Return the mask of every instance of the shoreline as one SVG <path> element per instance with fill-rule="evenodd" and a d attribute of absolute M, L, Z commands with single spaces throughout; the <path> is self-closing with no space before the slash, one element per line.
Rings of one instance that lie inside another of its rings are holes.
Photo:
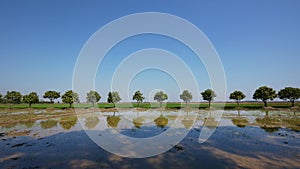
<path fill-rule="evenodd" d="M 126 103 L 125 106 L 121 103 L 115 107 L 110 106 L 102 107 L 99 103 L 98 107 L 93 107 L 88 104 L 81 104 L 81 106 L 72 106 L 71 108 L 68 106 L 56 106 L 59 105 L 64 105 L 62 104 L 56 104 L 52 105 L 48 104 L 43 104 L 43 106 L 36 106 L 32 105 L 32 107 L 21 105 L 15 105 L 10 108 L 6 105 L 6 107 L 0 106 L 0 113 L 6 111 L 10 112 L 23 111 L 29 111 L 44 110 L 48 111 L 59 110 L 86 110 L 91 111 L 91 110 L 103 112 L 117 112 L 120 110 L 130 110 L 139 111 L 156 110 L 160 111 L 177 110 L 189 110 L 193 111 L 198 110 L 205 110 L 209 111 L 218 110 L 225 110 L 229 111 L 231 110 L 236 111 L 240 110 L 242 111 L 246 110 L 246 111 L 250 110 L 273 111 L 300 112 L 300 106 L 298 105 L 291 107 L 287 107 L 286 104 L 282 105 L 271 105 L 267 107 L 262 106 L 258 103 L 254 104 L 248 103 L 244 104 L 239 107 L 237 106 L 233 106 L 232 104 L 223 106 L 220 106 L 220 103 L 213 105 L 209 108 L 206 104 L 201 103 L 197 107 L 195 103 L 191 104 L 186 107 L 181 105 L 180 103 L 176 103 L 171 106 L 165 105 L 162 107 L 155 106 L 151 107 L 145 107 L 129 106 Z M 184 105 L 186 104 L 181 104 Z"/>

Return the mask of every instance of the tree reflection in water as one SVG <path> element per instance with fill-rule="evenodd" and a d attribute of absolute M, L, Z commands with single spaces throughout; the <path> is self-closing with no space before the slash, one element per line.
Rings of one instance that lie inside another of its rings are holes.
<path fill-rule="evenodd" d="M 66 116 L 68 117 L 63 117 L 61 118 L 59 123 L 62 127 L 63 128 L 67 130 L 71 129 L 72 127 L 76 125 L 77 121 L 78 120 L 76 116 Z"/>
<path fill-rule="evenodd" d="M 85 121 L 85 126 L 89 129 L 95 128 L 98 124 L 100 122 L 99 118 L 94 116 L 95 117 L 87 117 Z"/>
<path fill-rule="evenodd" d="M 242 128 L 246 127 L 249 123 L 249 120 L 248 122 L 247 118 L 242 117 L 238 117 L 236 118 L 232 118 L 232 123 L 238 127 Z"/>
<path fill-rule="evenodd" d="M 183 120 L 181 122 L 187 130 L 188 129 L 189 129 L 193 126 L 194 122 L 194 117 L 190 116 L 189 115 L 190 110 L 186 108 L 185 110 L 184 108 L 185 113 L 186 113 Z"/>
<path fill-rule="evenodd" d="M 159 117 L 154 120 L 155 123 L 157 127 L 164 128 L 168 123 L 168 118 L 164 116 L 161 114 Z"/>
<path fill-rule="evenodd" d="M 238 117 L 233 118 L 231 119 L 233 124 L 237 126 L 238 127 L 243 128 L 247 126 L 248 124 L 249 126 L 249 122 L 247 118 L 243 117 L 241 117 L 240 113 L 240 109 L 236 110 L 238 111 Z"/>
<path fill-rule="evenodd" d="M 274 115 L 272 116 L 267 115 L 262 118 L 260 117 L 256 118 L 256 121 L 259 126 L 263 129 L 268 132 L 274 132 L 279 130 L 282 126 L 293 130 L 296 131 L 300 131 L 300 118 L 296 116 L 276 116 Z"/>
<path fill-rule="evenodd" d="M 27 121 L 22 121 L 18 123 L 22 125 L 23 125 L 27 128 L 32 128 L 35 122 L 35 120 L 29 120 Z"/>
<path fill-rule="evenodd" d="M 115 111 L 114 113 L 111 117 L 111 115 L 107 116 L 107 123 L 109 127 L 116 128 L 117 127 L 119 122 L 120 122 L 121 118 L 119 116 L 115 116 Z"/>
<path fill-rule="evenodd" d="M 137 117 L 133 119 L 133 123 L 136 128 L 140 128 L 143 124 L 145 121 L 146 120 L 142 117 L 139 117 L 139 112 L 137 112 Z"/>
<path fill-rule="evenodd" d="M 260 117 L 256 118 L 256 121 L 261 128 L 267 132 L 274 132 L 279 130 L 281 121 L 278 117 L 274 116 L 269 116 L 268 113 L 266 113 L 266 115 L 262 118 Z M 269 111 L 265 111 L 267 112 Z"/>
<path fill-rule="evenodd" d="M 203 126 L 207 127 L 209 129 L 215 129 L 218 125 L 218 121 L 216 121 L 214 117 L 211 116 L 211 112 L 209 112 L 209 117 L 205 118 L 204 117 L 204 122 Z"/>
<path fill-rule="evenodd" d="M 43 129 L 47 129 L 52 128 L 57 126 L 58 121 L 50 119 L 50 120 L 40 122 L 40 124 Z"/>

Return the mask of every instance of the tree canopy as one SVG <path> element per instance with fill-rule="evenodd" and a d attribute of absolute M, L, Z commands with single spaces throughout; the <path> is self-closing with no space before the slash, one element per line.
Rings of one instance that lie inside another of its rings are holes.
<path fill-rule="evenodd" d="M 67 103 L 71 106 L 69 106 L 71 109 L 72 103 L 77 102 L 79 102 L 79 95 L 71 90 L 69 90 L 65 92 L 63 96 L 62 94 L 62 101 L 65 103 Z"/>
<path fill-rule="evenodd" d="M 272 100 L 277 97 L 276 92 L 273 88 L 272 88 L 265 86 L 261 86 L 263 87 L 260 87 L 255 91 L 253 95 L 253 99 L 258 100 L 262 100 L 264 102 L 264 106 L 268 107 L 267 106 L 267 102 L 268 100 Z"/>
<path fill-rule="evenodd" d="M 142 96 L 144 95 L 142 94 L 139 90 L 135 92 L 132 99 L 137 101 L 138 103 L 138 105 L 143 102 L 143 100 L 146 98 Z"/>
<path fill-rule="evenodd" d="M 54 103 L 54 100 L 59 98 L 60 97 L 60 93 L 56 91 L 53 91 L 49 90 L 51 91 L 46 91 L 44 94 L 43 98 L 45 98 L 49 99 L 51 103 Z"/>
<path fill-rule="evenodd" d="M 205 91 L 201 93 L 203 100 L 207 100 L 209 103 L 209 107 L 210 109 L 211 101 L 213 101 L 216 96 L 215 92 L 211 89 L 206 89 Z"/>
<path fill-rule="evenodd" d="M 158 102 L 160 102 L 160 107 L 162 107 L 162 102 L 168 99 L 168 95 L 163 92 L 164 91 L 160 91 L 156 93 L 154 97 L 154 101 L 155 100 Z"/>
<path fill-rule="evenodd" d="M 23 102 L 30 104 L 29 105 L 30 108 L 31 106 L 31 104 L 36 103 L 40 102 L 39 101 L 39 97 L 36 92 L 32 92 L 27 95 L 24 95 L 23 98 Z"/>
<path fill-rule="evenodd" d="M 7 91 L 7 93 L 4 97 L 4 99 L 6 103 L 15 104 L 21 103 L 22 97 L 21 93 L 16 91 Z"/>
<path fill-rule="evenodd" d="M 281 99 L 285 100 L 289 100 L 292 104 L 292 106 L 294 106 L 295 100 L 299 99 L 300 97 L 300 88 L 287 87 L 283 89 L 278 92 L 278 97 Z"/>
<path fill-rule="evenodd" d="M 239 105 L 240 101 L 246 97 L 243 92 L 239 91 L 235 91 L 231 93 L 229 97 L 229 99 L 233 100 L 237 100 L 236 101 L 239 107 Z"/>
<path fill-rule="evenodd" d="M 113 104 L 115 108 L 115 103 L 119 102 L 121 99 L 121 98 L 118 93 L 119 92 L 113 91 L 115 92 L 109 92 L 108 95 L 107 102 L 109 103 L 113 103 Z"/>
<path fill-rule="evenodd" d="M 87 93 L 87 98 L 86 96 L 87 102 L 88 102 L 93 104 L 93 108 L 95 103 L 99 102 L 99 101 L 101 98 L 100 94 L 96 91 L 92 91 L 91 89 L 91 91 Z"/>
<path fill-rule="evenodd" d="M 181 98 L 186 104 L 192 100 L 192 96 L 191 92 L 187 91 L 189 90 L 184 90 L 180 96 L 180 100 Z"/>

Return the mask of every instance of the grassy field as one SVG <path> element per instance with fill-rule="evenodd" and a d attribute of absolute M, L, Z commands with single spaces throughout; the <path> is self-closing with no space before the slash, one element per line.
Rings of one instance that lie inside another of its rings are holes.
<path fill-rule="evenodd" d="M 121 108 L 134 108 L 138 107 L 143 108 L 159 108 L 160 104 L 156 102 L 147 102 L 139 104 L 134 102 L 135 103 L 120 103 L 116 104 L 116 107 Z M 39 104 L 32 104 L 31 108 L 36 109 L 48 109 L 46 108 L 64 109 L 69 108 L 69 104 L 57 103 L 52 104 L 48 103 L 43 103 Z M 243 102 L 239 105 L 241 109 L 263 109 L 264 107 L 262 102 Z M 211 107 L 214 108 L 220 108 L 229 109 L 236 109 L 238 108 L 236 103 L 230 102 L 226 102 L 224 107 L 224 103 L 223 103 L 217 102 L 219 103 L 212 103 Z M 21 103 L 23 104 L 15 104 L 11 105 L 7 104 L 0 104 L 0 109 L 7 109 L 11 108 L 16 109 L 22 109 L 29 108 L 29 104 L 25 104 Z M 185 107 L 186 105 L 185 103 L 175 102 L 168 102 L 163 104 L 163 107 L 171 109 L 179 109 Z M 267 106 L 274 108 L 290 108 L 292 105 L 288 102 L 270 102 Z M 187 106 L 191 108 L 205 109 L 208 108 L 208 103 L 204 102 L 199 103 L 192 102 L 194 103 L 189 103 Z M 93 104 L 85 103 L 82 103 L 78 104 L 72 105 L 72 107 L 81 108 L 91 108 Z M 97 104 L 98 108 L 106 109 L 115 107 L 110 103 L 99 103 Z M 300 108 L 300 102 L 296 102 L 298 103 L 295 103 L 296 107 Z"/>

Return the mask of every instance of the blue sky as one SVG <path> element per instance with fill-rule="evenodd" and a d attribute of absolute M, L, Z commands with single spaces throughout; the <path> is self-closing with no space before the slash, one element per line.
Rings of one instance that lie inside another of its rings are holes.
<path fill-rule="evenodd" d="M 236 0 L 220 1 L 200 1 L 196 0 L 188 1 L 142 1 L 138 0 L 126 1 L 84 1 L 58 0 L 46 1 L 30 0 L 26 1 L 2 0 L 0 4 L 0 74 L 1 78 L 0 85 L 0 93 L 5 94 L 7 90 L 17 90 L 24 94 L 35 90 L 41 97 L 46 90 L 51 89 L 63 92 L 72 88 L 72 77 L 75 63 L 81 49 L 90 36 L 101 27 L 110 22 L 123 16 L 139 12 L 161 12 L 176 15 L 187 20 L 195 25 L 204 32 L 214 45 L 224 66 L 226 77 L 228 94 L 232 91 L 238 89 L 243 91 L 247 96 L 246 100 L 251 100 L 253 91 L 261 85 L 267 85 L 279 90 L 287 86 L 300 87 L 299 69 L 300 57 L 300 1 L 294 0 L 272 0 L 242 1 Z M 152 35 L 147 35 L 139 37 L 133 37 L 121 43 L 113 49 L 105 58 L 103 62 L 103 67 L 99 68 L 96 80 L 96 88 L 103 96 L 101 100 L 105 101 L 110 86 L 109 81 L 115 68 L 123 58 L 136 50 L 151 47 L 162 48 L 173 52 L 184 59 L 196 75 L 200 91 L 210 87 L 205 69 L 201 64 L 190 59 L 192 55 L 183 45 L 171 39 Z M 169 90 L 170 101 L 179 101 L 178 90 L 174 84 L 174 80 L 163 73 L 154 70 L 150 70 L 138 75 L 132 82 L 131 91 L 139 89 L 147 95 L 153 89 L 158 88 L 160 83 L 162 89 Z M 153 79 L 153 83 L 146 80 Z"/>

